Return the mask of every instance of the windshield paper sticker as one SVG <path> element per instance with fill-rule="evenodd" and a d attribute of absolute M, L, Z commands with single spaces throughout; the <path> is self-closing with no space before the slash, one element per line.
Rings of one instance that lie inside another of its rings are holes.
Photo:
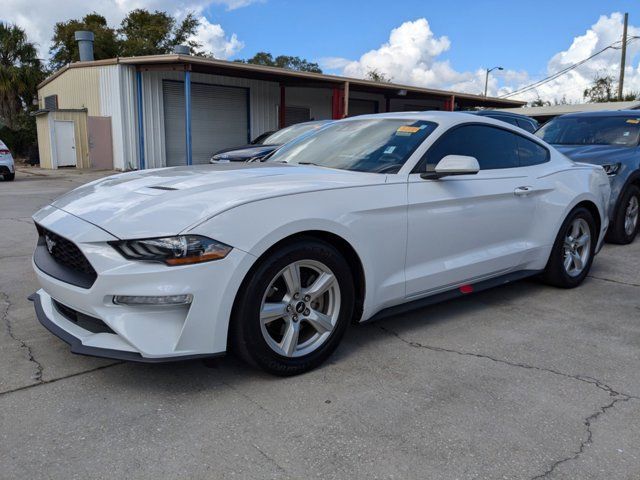
<path fill-rule="evenodd" d="M 396 148 L 396 146 L 389 146 L 384 150 L 384 154 L 392 154 Z"/>
<path fill-rule="evenodd" d="M 397 129 L 396 134 L 397 135 L 404 136 L 408 136 L 412 134 L 420 131 L 421 129 L 420 127 L 416 127 L 405 125 L 406 126 L 401 126 Z"/>

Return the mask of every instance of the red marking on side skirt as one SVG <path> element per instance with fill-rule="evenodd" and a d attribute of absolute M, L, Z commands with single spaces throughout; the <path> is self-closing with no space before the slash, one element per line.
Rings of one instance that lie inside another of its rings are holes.
<path fill-rule="evenodd" d="M 468 284 L 469 285 L 464 285 L 460 287 L 459 288 L 460 292 L 464 294 L 468 294 L 473 292 L 474 290 L 473 286 Z"/>

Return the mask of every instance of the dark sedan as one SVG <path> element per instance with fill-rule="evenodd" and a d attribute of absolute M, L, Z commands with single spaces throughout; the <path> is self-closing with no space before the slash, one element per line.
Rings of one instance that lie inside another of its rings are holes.
<path fill-rule="evenodd" d="M 256 138 L 251 144 L 222 150 L 214 154 L 211 158 L 211 163 L 241 162 L 261 160 L 268 155 L 284 144 L 299 137 L 304 134 L 317 129 L 332 121 L 330 120 L 320 120 L 296 124 L 268 134 L 263 134 Z"/>

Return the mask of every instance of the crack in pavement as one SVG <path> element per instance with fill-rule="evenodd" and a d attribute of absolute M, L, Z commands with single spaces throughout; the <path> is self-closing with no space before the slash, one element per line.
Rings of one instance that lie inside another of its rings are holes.
<path fill-rule="evenodd" d="M 594 276 L 592 275 L 588 275 L 588 277 L 594 279 L 607 282 L 623 285 L 627 286 L 640 287 L 640 284 L 627 282 L 601 277 Z"/>
<path fill-rule="evenodd" d="M 606 405 L 599 407 L 597 411 L 591 414 L 583 420 L 587 433 L 586 437 L 580 444 L 579 448 L 570 455 L 563 458 L 555 462 L 543 473 L 532 478 L 532 480 L 547 478 L 555 471 L 557 467 L 568 461 L 575 460 L 583 454 L 587 447 L 593 440 L 593 433 L 591 429 L 592 423 L 618 403 L 633 400 L 640 400 L 640 397 L 617 391 L 605 383 L 595 378 L 583 375 L 573 375 L 550 368 L 541 367 L 533 365 L 508 361 L 494 357 L 485 354 L 461 351 L 447 348 L 428 345 L 406 339 L 396 332 L 382 326 L 379 326 L 381 330 L 395 337 L 402 342 L 412 347 L 424 349 L 436 352 L 447 353 L 484 359 L 508 366 L 544 372 L 589 384 L 607 393 L 612 397 L 616 397 Z"/>
<path fill-rule="evenodd" d="M 31 347 L 24 341 L 18 338 L 14 333 L 11 321 L 9 319 L 9 311 L 11 307 L 11 303 L 7 294 L 3 292 L 0 292 L 0 297 L 5 306 L 0 316 L 5 326 L 5 328 L 10 338 L 19 344 L 20 348 L 26 351 L 27 355 L 28 361 L 34 364 L 36 369 L 34 375 L 32 375 L 32 379 L 38 384 L 43 383 L 43 366 L 35 357 Z"/>
<path fill-rule="evenodd" d="M 285 468 L 280 465 L 277 461 L 265 452 L 255 444 L 252 444 L 253 447 L 268 461 L 275 466 L 278 471 L 287 475 L 287 478 L 291 478 L 290 477 L 288 473 Z"/>
<path fill-rule="evenodd" d="M 0 397 L 4 395 L 21 391 L 44 385 L 52 384 L 63 380 L 75 377 L 94 372 L 102 370 L 125 363 L 124 361 L 118 361 L 113 363 L 74 373 L 60 377 L 54 378 L 50 380 L 42 380 L 41 382 L 23 386 L 8 390 L 0 392 Z"/>
<path fill-rule="evenodd" d="M 633 399 L 637 399 L 636 397 L 628 396 L 623 396 L 615 399 L 607 405 L 601 407 L 595 412 L 584 419 L 584 426 L 585 424 L 587 434 L 585 439 L 580 443 L 579 448 L 570 455 L 555 462 L 543 473 L 532 478 L 532 480 L 537 480 L 547 478 L 561 465 L 567 462 L 578 459 L 584 452 L 588 445 L 590 445 L 593 441 L 593 432 L 591 428 L 592 423 L 596 420 L 608 410 L 612 408 L 619 402 L 626 402 Z"/>

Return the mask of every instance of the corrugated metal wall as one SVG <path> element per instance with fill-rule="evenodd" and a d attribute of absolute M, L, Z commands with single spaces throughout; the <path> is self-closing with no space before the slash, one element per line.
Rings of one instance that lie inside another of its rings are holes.
<path fill-rule="evenodd" d="M 52 169 L 52 158 L 50 134 L 51 127 L 49 121 L 49 115 L 47 114 L 37 115 L 36 120 L 37 134 L 40 162 L 41 169 L 42 168 Z"/>
<path fill-rule="evenodd" d="M 171 80 L 184 81 L 184 72 L 142 72 L 144 120 L 145 152 L 146 168 L 153 168 L 161 167 L 166 165 L 164 112 L 162 82 L 164 80 Z M 194 73 L 190 76 L 192 83 L 201 83 L 217 85 L 237 86 L 249 88 L 250 94 L 250 117 L 251 139 L 264 132 L 277 129 L 278 121 L 279 87 L 278 83 L 214 75 Z"/>
<path fill-rule="evenodd" d="M 122 65 L 99 66 L 100 116 L 111 117 L 113 145 L 113 165 L 115 169 L 122 170 L 137 168 L 137 139 L 135 73 L 135 67 Z"/>
<path fill-rule="evenodd" d="M 40 107 L 44 109 L 44 97 L 51 95 L 58 95 L 58 109 L 77 109 L 86 108 L 89 115 L 95 116 L 100 115 L 100 93 L 99 76 L 101 67 L 86 67 L 84 68 L 73 68 L 66 71 L 46 85 L 39 89 L 38 94 Z"/>

